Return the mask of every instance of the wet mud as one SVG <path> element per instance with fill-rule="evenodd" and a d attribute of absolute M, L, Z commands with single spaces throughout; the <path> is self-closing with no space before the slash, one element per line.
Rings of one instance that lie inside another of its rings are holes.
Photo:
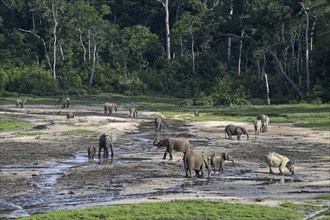
<path fill-rule="evenodd" d="M 6 219 L 51 211 L 82 208 L 103 205 L 122 204 L 149 201 L 163 201 L 184 198 L 196 199 L 200 198 L 263 204 L 276 205 L 282 201 L 305 202 L 325 202 L 312 199 L 319 195 L 329 194 L 330 176 L 329 132 L 316 131 L 303 128 L 296 128 L 286 124 L 271 124 L 269 132 L 254 136 L 253 123 L 244 123 L 251 134 L 249 141 L 243 136 L 241 141 L 225 139 L 223 128 L 225 124 L 197 123 L 186 124 L 178 120 L 168 120 L 169 128 L 159 133 L 155 132 L 153 113 L 140 113 L 137 119 L 130 118 L 126 108 L 119 108 L 118 112 L 111 115 L 104 115 L 102 106 L 74 106 L 69 110 L 59 109 L 53 106 L 30 106 L 24 109 L 16 109 L 9 106 L 0 106 L 1 117 L 10 117 L 23 119 L 33 124 L 33 128 L 24 132 L 39 131 L 37 136 L 21 134 L 21 131 L 0 132 L 0 218 Z M 157 138 L 166 138 L 174 136 L 188 137 L 194 149 L 208 155 L 226 152 L 235 158 L 235 167 L 229 162 L 225 162 L 225 171 L 221 173 L 212 171 L 210 178 L 186 178 L 182 161 L 183 153 L 173 152 L 173 160 L 162 160 L 165 150 L 153 146 L 153 141 Z M 263 160 L 263 156 L 273 150 L 296 161 L 295 176 L 287 171 L 284 175 L 268 174 L 268 168 Z M 87 157 L 87 147 L 98 145 L 98 136 L 104 132 L 112 134 L 114 143 L 114 158 L 105 160 L 96 158 L 90 163 Z M 88 128 L 98 134 L 65 135 L 63 131 Z M 68 110 L 76 113 L 74 119 L 66 120 L 65 115 Z"/>

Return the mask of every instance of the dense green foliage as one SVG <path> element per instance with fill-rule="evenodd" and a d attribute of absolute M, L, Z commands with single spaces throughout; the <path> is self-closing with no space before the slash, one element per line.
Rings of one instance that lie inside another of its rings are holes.
<path fill-rule="evenodd" d="M 303 5 L 298 0 L 282 1 L 261 0 L 233 1 L 223 1 L 205 0 L 185 1 L 175 0 L 169 1 L 170 59 L 166 56 L 164 8 L 161 2 L 166 0 L 128 1 L 108 0 L 96 1 L 76 0 L 72 1 L 60 0 L 53 1 L 43 0 L 12 0 L 0 2 L 0 93 L 14 92 L 41 95 L 81 95 L 114 92 L 130 95 L 139 95 L 155 92 L 185 98 L 192 98 L 195 105 L 230 104 L 246 104 L 257 98 L 262 105 L 266 103 L 266 94 L 265 73 L 268 77 L 271 103 L 284 103 L 300 101 L 315 102 L 328 102 L 330 98 L 328 87 L 330 76 L 330 17 L 329 2 L 325 0 L 304 1 Z"/>
<path fill-rule="evenodd" d="M 304 213 L 298 213 L 288 209 L 267 207 L 268 206 L 253 205 L 235 204 L 213 201 L 191 200 L 176 200 L 176 201 L 157 203 L 150 203 L 127 205 L 104 207 L 100 207 L 91 209 L 64 211 L 37 215 L 21 219 L 29 219 L 33 220 L 42 219 L 50 219 L 54 220 L 59 219 L 121 219 L 219 219 L 217 218 L 226 219 L 273 219 L 304 219 Z"/>

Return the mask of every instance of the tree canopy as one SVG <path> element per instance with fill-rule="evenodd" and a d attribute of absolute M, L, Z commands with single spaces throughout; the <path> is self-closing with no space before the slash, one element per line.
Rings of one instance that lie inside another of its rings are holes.
<path fill-rule="evenodd" d="M 304 101 L 311 102 L 329 102 L 330 98 L 329 84 L 330 76 L 330 2 L 326 0 L 288 1 L 254 0 L 191 0 L 187 1 L 179 0 L 101 0 L 70 0 L 0 0 L 0 93 L 14 92 L 41 95 L 82 95 L 115 92 L 130 95 L 146 94 L 152 92 L 192 99 L 194 104 L 231 104 L 266 103 L 268 86 L 271 103 L 284 103 Z M 168 14 L 169 24 L 165 23 Z"/>

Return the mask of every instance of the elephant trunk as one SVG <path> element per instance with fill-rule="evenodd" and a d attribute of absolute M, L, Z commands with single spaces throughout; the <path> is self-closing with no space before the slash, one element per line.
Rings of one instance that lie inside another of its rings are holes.
<path fill-rule="evenodd" d="M 249 139 L 249 134 L 250 133 L 246 132 L 247 138 L 248 141 Z"/>
<path fill-rule="evenodd" d="M 153 143 L 153 145 L 159 147 L 157 148 L 161 147 L 159 145 L 160 140 L 156 139 L 155 139 Z"/>

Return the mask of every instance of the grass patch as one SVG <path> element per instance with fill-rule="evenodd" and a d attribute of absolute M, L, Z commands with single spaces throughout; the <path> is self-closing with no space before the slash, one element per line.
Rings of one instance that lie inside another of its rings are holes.
<path fill-rule="evenodd" d="M 225 220 L 238 219 L 261 219 L 265 220 L 270 219 L 303 219 L 306 215 L 288 209 L 267 207 L 268 206 L 239 204 L 232 204 L 213 201 L 191 200 L 176 200 L 176 201 L 157 203 L 150 203 L 126 205 L 92 208 L 81 210 L 75 210 L 55 212 L 54 213 L 40 214 L 20 219 L 31 219 L 35 220 L 42 219 L 51 219 L 55 220 L 60 219 L 128 219 L 213 219 L 211 220 L 220 218 Z"/>
<path fill-rule="evenodd" d="M 65 121 L 59 121 L 58 124 L 63 125 L 67 125 L 71 126 L 75 125 L 76 122 L 72 120 L 67 120 Z"/>
<path fill-rule="evenodd" d="M 78 130 L 71 130 L 63 132 L 61 133 L 64 135 L 95 135 L 96 133 L 95 131 L 80 129 L 76 129 Z"/>
<path fill-rule="evenodd" d="M 19 135 L 32 136 L 42 135 L 45 133 L 37 131 L 32 131 L 30 132 L 23 132 L 19 133 Z"/>
<path fill-rule="evenodd" d="M 10 131 L 21 130 L 28 129 L 32 128 L 32 125 L 29 123 L 21 120 L 10 118 L 0 118 L 0 132 L 3 131 Z"/>
<path fill-rule="evenodd" d="M 330 194 L 324 194 L 326 195 L 322 195 L 314 197 L 314 199 L 323 200 L 330 200 Z"/>
<path fill-rule="evenodd" d="M 322 205 L 313 203 L 304 203 L 300 204 L 291 202 L 284 202 L 279 205 L 286 208 L 289 208 L 297 211 L 301 211 L 309 213 L 319 211 L 328 207 L 326 205 Z"/>

